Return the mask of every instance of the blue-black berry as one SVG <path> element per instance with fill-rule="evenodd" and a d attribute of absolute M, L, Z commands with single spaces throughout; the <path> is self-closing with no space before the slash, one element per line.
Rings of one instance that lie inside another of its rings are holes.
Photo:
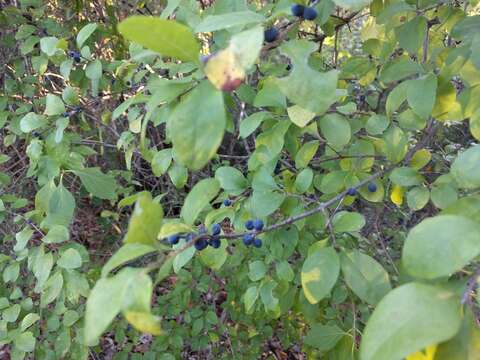
<path fill-rule="evenodd" d="M 213 223 L 212 230 L 212 234 L 213 236 L 218 235 L 219 235 L 221 231 L 221 227 L 220 224 L 216 223 L 214 225 Z"/>
<path fill-rule="evenodd" d="M 199 238 L 195 243 L 195 245 L 194 245 L 197 250 L 200 251 L 204 250 L 208 245 L 208 243 L 206 239 L 204 238 Z"/>
<path fill-rule="evenodd" d="M 264 225 L 263 221 L 259 219 L 256 219 L 254 222 L 254 227 L 256 231 L 261 231 L 263 229 Z"/>
<path fill-rule="evenodd" d="M 74 59 L 73 60 L 77 63 L 79 63 L 81 60 L 80 56 L 78 54 L 72 58 Z"/>
<path fill-rule="evenodd" d="M 264 33 L 264 38 L 267 43 L 269 43 L 273 42 L 277 39 L 279 34 L 278 30 L 274 27 L 267 29 Z"/>
<path fill-rule="evenodd" d="M 69 112 L 66 112 L 62 113 L 62 116 L 65 117 L 69 117 Z"/>
<path fill-rule="evenodd" d="M 199 234 L 206 234 L 207 232 L 207 230 L 205 226 L 204 225 L 200 225 L 199 228 Z"/>
<path fill-rule="evenodd" d="M 377 190 L 377 187 L 375 183 L 369 183 L 367 187 L 368 191 L 373 193 L 374 192 L 378 191 Z"/>
<path fill-rule="evenodd" d="M 209 242 L 209 245 L 214 248 L 216 249 L 220 247 L 221 245 L 221 241 L 219 237 L 212 237 Z"/>
<path fill-rule="evenodd" d="M 255 226 L 254 225 L 254 221 L 252 220 L 248 220 L 245 224 L 245 228 L 248 230 L 253 230 Z"/>
<path fill-rule="evenodd" d="M 297 4 L 293 4 L 291 7 L 291 11 L 293 15 L 298 17 L 302 17 L 304 12 L 305 7 L 303 5 Z"/>
<path fill-rule="evenodd" d="M 231 206 L 232 202 L 230 199 L 225 199 L 223 202 L 224 206 Z"/>
<path fill-rule="evenodd" d="M 180 239 L 180 235 L 179 234 L 175 234 L 170 236 L 169 236 L 167 240 L 168 240 L 168 242 L 172 245 L 174 245 L 178 243 Z"/>
<path fill-rule="evenodd" d="M 253 243 L 254 239 L 255 239 L 253 234 L 245 234 L 242 239 L 244 244 L 247 246 L 251 245 Z"/>
<path fill-rule="evenodd" d="M 315 8 L 310 7 L 306 7 L 303 12 L 303 18 L 307 20 L 314 20 L 317 16 L 317 12 Z"/>
<path fill-rule="evenodd" d="M 253 246 L 257 247 L 255 248 L 260 248 L 262 245 L 262 240 L 259 238 L 255 238 L 253 241 Z"/>
<path fill-rule="evenodd" d="M 355 196 L 357 192 L 355 188 L 349 188 L 347 191 L 347 195 L 351 196 Z"/>

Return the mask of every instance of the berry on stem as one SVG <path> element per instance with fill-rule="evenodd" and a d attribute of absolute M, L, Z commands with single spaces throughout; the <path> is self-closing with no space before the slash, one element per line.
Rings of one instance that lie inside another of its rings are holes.
<path fill-rule="evenodd" d="M 174 235 L 170 235 L 167 240 L 168 240 L 168 242 L 172 245 L 178 244 L 180 237 L 180 235 L 178 234 L 172 234 Z"/>
<path fill-rule="evenodd" d="M 305 7 L 303 5 L 297 4 L 293 4 L 291 7 L 291 11 L 293 15 L 298 17 L 302 17 L 304 12 Z"/>
<path fill-rule="evenodd" d="M 245 224 L 245 228 L 248 230 L 253 230 L 255 226 L 254 225 L 254 221 L 252 220 L 248 220 Z"/>
<path fill-rule="evenodd" d="M 256 231 L 261 231 L 263 229 L 264 225 L 263 221 L 259 219 L 256 219 L 254 222 L 254 227 Z"/>
<path fill-rule="evenodd" d="M 273 42 L 277 39 L 279 34 L 278 30 L 274 27 L 273 27 L 266 30 L 265 30 L 264 34 L 264 38 L 267 43 L 269 43 Z"/>
<path fill-rule="evenodd" d="M 244 244 L 247 246 L 251 245 L 253 243 L 254 239 L 255 239 L 253 234 L 245 234 L 242 239 Z"/>
<path fill-rule="evenodd" d="M 213 236 L 218 235 L 219 235 L 221 231 L 221 227 L 220 224 L 216 223 L 214 225 L 213 223 L 212 230 L 212 234 Z"/>
<path fill-rule="evenodd" d="M 377 185 L 376 184 L 372 182 L 373 183 L 369 183 L 367 187 L 368 191 L 374 193 L 372 192 L 376 192 L 377 188 Z"/>
<path fill-rule="evenodd" d="M 347 191 L 347 195 L 351 196 L 355 196 L 357 192 L 358 191 L 354 188 L 349 188 Z"/>
<path fill-rule="evenodd" d="M 253 241 L 253 246 L 257 247 L 255 248 L 260 248 L 262 245 L 262 240 L 259 238 L 255 238 Z"/>
<path fill-rule="evenodd" d="M 223 205 L 226 206 L 230 206 L 232 205 L 232 201 L 230 199 L 226 199 L 223 201 Z"/>
<path fill-rule="evenodd" d="M 217 249 L 221 246 L 221 241 L 219 237 L 212 237 L 209 242 L 209 245 L 214 248 Z"/>
<path fill-rule="evenodd" d="M 208 243 L 206 239 L 205 238 L 201 238 L 197 240 L 194 245 L 197 250 L 200 251 L 204 250 L 208 245 Z"/>
<path fill-rule="evenodd" d="M 317 12 L 315 8 L 310 7 L 306 7 L 304 10 L 303 14 L 303 18 L 307 20 L 314 20 L 317 16 Z"/>

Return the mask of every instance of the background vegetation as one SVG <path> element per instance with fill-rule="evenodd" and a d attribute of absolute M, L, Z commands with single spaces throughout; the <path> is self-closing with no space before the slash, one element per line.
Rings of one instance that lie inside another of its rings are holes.
<path fill-rule="evenodd" d="M 480 109 L 480 8 L 477 1 L 393 0 L 248 1 L 244 0 L 76 1 L 2 0 L 0 8 L 0 359 L 241 359 L 480 360 L 480 315 L 478 290 L 480 242 Z"/>

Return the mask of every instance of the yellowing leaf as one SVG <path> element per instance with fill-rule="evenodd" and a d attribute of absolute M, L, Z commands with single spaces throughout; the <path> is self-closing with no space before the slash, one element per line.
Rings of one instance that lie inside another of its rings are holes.
<path fill-rule="evenodd" d="M 245 71 L 236 60 L 234 52 L 229 48 L 222 50 L 209 58 L 205 66 L 204 71 L 207 77 L 216 88 L 223 91 L 231 91 L 237 88 L 243 81 L 245 77 Z"/>
<path fill-rule="evenodd" d="M 426 149 L 421 149 L 417 151 L 416 151 L 412 157 L 411 162 L 411 167 L 417 170 L 421 169 L 429 163 L 432 157 L 431 153 Z"/>
<path fill-rule="evenodd" d="M 438 345 L 432 345 L 427 347 L 424 351 L 419 351 L 407 356 L 406 360 L 433 360 L 436 352 L 437 346 Z"/>
<path fill-rule="evenodd" d="M 404 190 L 401 186 L 397 185 L 394 185 L 390 197 L 392 202 L 398 206 L 401 206 L 403 202 Z"/>
<path fill-rule="evenodd" d="M 126 311 L 124 314 L 127 320 L 133 327 L 142 332 L 147 333 L 154 335 L 161 335 L 163 332 L 160 325 L 160 318 L 146 312 Z"/>

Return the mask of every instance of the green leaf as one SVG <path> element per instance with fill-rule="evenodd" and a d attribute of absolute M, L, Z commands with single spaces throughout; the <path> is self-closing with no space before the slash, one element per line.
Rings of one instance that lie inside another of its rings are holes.
<path fill-rule="evenodd" d="M 416 54 L 422 45 L 427 29 L 427 21 L 425 17 L 421 16 L 415 16 L 409 21 L 395 28 L 395 33 L 401 47 L 407 51 L 412 54 Z"/>
<path fill-rule="evenodd" d="M 168 171 L 169 178 L 177 189 L 182 188 L 186 183 L 188 179 L 188 170 L 183 166 L 175 162 L 173 164 Z"/>
<path fill-rule="evenodd" d="M 228 242 L 225 240 L 221 240 L 221 246 L 217 249 L 210 246 L 200 252 L 199 257 L 203 264 L 214 270 L 220 270 L 220 269 L 226 261 L 229 254 L 227 251 L 227 246 Z"/>
<path fill-rule="evenodd" d="M 194 246 L 190 246 L 190 247 L 176 255 L 173 261 L 173 268 L 175 273 L 178 273 L 180 269 L 188 263 L 193 257 L 195 253 L 195 248 Z M 183 239 L 178 243 L 179 244 L 173 247 L 176 249 L 182 247 L 185 245 L 185 240 Z"/>
<path fill-rule="evenodd" d="M 367 132 L 371 135 L 377 135 L 381 134 L 385 131 L 389 124 L 389 120 L 386 116 L 377 114 L 373 114 L 367 121 L 365 128 Z M 389 94 L 392 94 L 393 90 L 392 92 Z"/>
<path fill-rule="evenodd" d="M 86 305 L 84 335 L 84 340 L 87 345 L 95 345 L 99 336 L 104 332 L 113 320 L 122 309 L 125 301 L 126 292 L 131 282 L 135 282 L 143 270 L 141 269 L 125 268 L 113 277 L 107 278 L 102 278 L 97 281 L 88 298 Z"/>
<path fill-rule="evenodd" d="M 335 232 L 351 232 L 358 231 L 365 226 L 365 219 L 363 215 L 356 212 L 340 211 L 333 216 L 332 222 L 333 228 Z"/>
<path fill-rule="evenodd" d="M 44 113 L 44 114 L 48 116 L 52 116 L 59 115 L 65 112 L 65 107 L 63 102 L 61 98 L 57 96 L 52 94 L 48 94 L 46 97 L 46 107 Z"/>
<path fill-rule="evenodd" d="M 437 208 L 442 209 L 446 208 L 457 201 L 458 197 L 457 191 L 452 185 L 448 184 L 440 184 L 440 185 L 432 187 L 431 192 L 431 199 L 433 203 Z"/>
<path fill-rule="evenodd" d="M 81 266 L 82 264 L 82 260 L 81 256 L 79 252 L 73 248 L 70 248 L 63 252 L 60 258 L 58 259 L 57 264 L 59 266 L 66 269 L 75 269 Z"/>
<path fill-rule="evenodd" d="M 294 105 L 287 108 L 287 112 L 290 119 L 293 123 L 299 127 L 304 127 L 315 117 L 315 113 L 305 109 L 298 105 Z"/>
<path fill-rule="evenodd" d="M 320 115 L 326 112 L 329 108 L 337 99 L 337 87 L 338 73 L 335 69 L 327 72 L 319 72 L 311 68 L 308 64 L 308 60 L 311 53 L 317 49 L 317 45 L 306 40 L 296 40 L 284 43 L 280 48 L 283 53 L 291 59 L 292 63 L 293 69 L 290 75 L 280 79 L 276 79 L 276 84 L 282 92 L 293 103 L 310 112 Z"/>
<path fill-rule="evenodd" d="M 460 187 L 467 189 L 474 189 L 480 187 L 480 168 L 478 165 L 480 162 L 480 145 L 476 145 L 459 154 L 453 163 L 451 167 L 451 172 Z"/>
<path fill-rule="evenodd" d="M 189 28 L 177 22 L 170 20 L 166 20 L 155 17 L 139 16 L 132 16 L 118 24 L 118 31 L 127 39 L 159 53 L 163 56 L 170 57 L 174 57 L 186 61 L 198 61 L 200 47 L 195 37 Z"/>
<path fill-rule="evenodd" d="M 55 37 L 45 37 L 40 40 L 40 47 L 41 51 L 45 53 L 48 57 L 55 55 L 55 54 L 57 50 L 57 45 L 59 41 L 59 39 Z"/>
<path fill-rule="evenodd" d="M 349 252 L 343 252 L 341 255 L 341 267 L 345 281 L 350 289 L 361 299 L 371 305 L 376 305 L 391 289 L 388 274 L 382 266 L 373 258 L 356 250 Z"/>
<path fill-rule="evenodd" d="M 348 144 L 351 138 L 351 128 L 349 123 L 345 117 L 341 115 L 337 114 L 327 114 L 322 117 L 319 122 L 320 128 L 322 134 L 326 139 L 329 144 L 333 145 L 336 149 L 340 149 L 347 144 Z"/>
<path fill-rule="evenodd" d="M 480 243 L 477 236 L 480 232 L 480 225 L 462 216 L 450 215 L 440 215 L 435 217 L 424 220 L 413 228 L 410 232 L 404 244 L 402 256 L 402 262 L 406 270 L 412 275 L 420 278 L 431 279 L 450 275 L 460 270 L 480 253 Z"/>
<path fill-rule="evenodd" d="M 281 205 L 285 198 L 285 195 L 281 193 L 273 191 L 254 191 L 253 194 L 249 200 L 248 205 L 250 212 L 258 218 L 263 218 L 275 212 Z"/>
<path fill-rule="evenodd" d="M 319 249 L 309 255 L 306 259 L 302 267 L 301 276 L 302 287 L 306 298 L 311 304 L 315 304 L 327 296 L 328 296 L 336 282 L 340 271 L 340 260 L 335 250 L 329 246 L 325 248 Z"/>
<path fill-rule="evenodd" d="M 138 243 L 133 243 L 129 244 L 124 244 L 107 262 L 102 269 L 101 276 L 106 277 L 109 273 L 111 271 L 123 264 L 146 254 L 156 251 L 156 248 L 149 245 Z"/>
<path fill-rule="evenodd" d="M 337 326 L 333 325 L 313 324 L 310 329 L 307 333 L 304 340 L 305 344 L 313 347 L 325 352 L 333 348 L 345 334 L 345 332 Z"/>
<path fill-rule="evenodd" d="M 241 26 L 254 23 L 261 23 L 265 21 L 265 18 L 261 15 L 255 12 L 249 11 L 239 11 L 237 12 L 230 12 L 225 14 L 217 15 L 209 15 L 195 27 L 195 32 L 211 32 L 232 27 Z"/>
<path fill-rule="evenodd" d="M 252 114 L 247 117 L 241 121 L 239 134 L 242 138 L 246 138 L 256 130 L 269 114 L 268 112 L 261 111 Z"/>
<path fill-rule="evenodd" d="M 297 153 L 295 157 L 295 166 L 300 169 L 306 167 L 315 155 L 319 147 L 320 143 L 318 140 L 313 140 L 302 145 L 302 146 Z"/>
<path fill-rule="evenodd" d="M 15 347 L 22 351 L 27 352 L 29 352 L 34 351 L 36 342 L 36 340 L 32 332 L 29 331 L 18 334 L 14 339 L 14 341 Z"/>
<path fill-rule="evenodd" d="M 59 243 L 64 242 L 69 240 L 69 229 L 62 225 L 53 225 L 50 229 L 46 235 L 42 240 L 43 242 L 48 244 L 55 243 Z"/>
<path fill-rule="evenodd" d="M 17 320 L 19 313 L 20 315 L 21 308 L 19 304 L 15 304 L 11 306 L 2 311 L 2 320 L 6 321 L 7 322 L 14 322 Z"/>
<path fill-rule="evenodd" d="M 245 310 L 248 314 L 249 313 L 255 303 L 259 295 L 259 290 L 257 286 L 252 286 L 248 288 L 243 297 L 243 301 L 245 305 Z"/>
<path fill-rule="evenodd" d="M 369 319 L 363 333 L 360 349 L 360 359 L 365 360 L 400 360 L 413 353 L 429 346 L 449 339 L 455 335 L 459 329 L 461 322 L 459 299 L 452 293 L 441 288 L 417 283 L 408 283 L 393 290 L 382 299 Z"/>
<path fill-rule="evenodd" d="M 428 75 L 415 80 L 408 81 L 407 92 L 407 100 L 413 111 L 419 116 L 425 119 L 428 119 L 432 112 L 435 103 L 437 87 L 437 77 L 432 74 Z"/>
<path fill-rule="evenodd" d="M 480 330 L 476 324 L 471 309 L 465 309 L 465 313 L 460 330 L 455 336 L 455 337 L 446 342 L 439 344 L 439 345 L 435 354 L 435 360 L 478 360 L 478 356 L 480 353 Z"/>
<path fill-rule="evenodd" d="M 264 262 L 260 260 L 252 262 L 249 263 L 249 272 L 248 277 L 249 275 L 250 280 L 255 281 L 261 280 L 265 275 L 267 271 L 267 268 Z"/>
<path fill-rule="evenodd" d="M 90 63 L 89 63 L 85 69 L 85 76 L 91 80 L 99 80 L 102 76 L 102 70 L 103 68 L 102 63 L 100 60 L 96 60 Z"/>
<path fill-rule="evenodd" d="M 41 127 L 45 125 L 46 125 L 46 121 L 45 117 L 36 114 L 32 112 L 30 112 L 25 115 L 20 121 L 20 130 L 25 133 L 28 133 Z"/>
<path fill-rule="evenodd" d="M 400 80 L 409 76 L 422 72 L 422 66 L 416 62 L 415 62 L 406 56 L 400 56 L 394 60 L 387 62 L 380 72 L 380 80 L 384 83 L 388 83 Z"/>
<path fill-rule="evenodd" d="M 181 211 L 181 216 L 184 220 L 187 225 L 193 225 L 195 221 L 200 213 L 210 202 L 218 193 L 220 189 L 220 185 L 219 181 L 213 178 L 206 178 L 208 179 L 203 179 L 196 184 L 195 185 L 187 196 Z"/>
<path fill-rule="evenodd" d="M 38 314 L 34 313 L 29 313 L 22 319 L 21 326 L 21 330 L 24 331 L 40 319 L 40 317 Z"/>
<path fill-rule="evenodd" d="M 127 233 L 124 239 L 124 243 L 136 243 L 148 245 L 154 245 L 155 243 L 162 224 L 163 212 L 161 205 L 151 199 L 151 194 L 140 196 L 136 203 L 135 207 L 130 219 Z"/>
<path fill-rule="evenodd" d="M 222 189 L 229 193 L 240 193 L 245 190 L 248 184 L 247 180 L 239 170 L 233 167 L 225 166 L 218 168 L 215 173 L 215 177 L 219 182 Z"/>
<path fill-rule="evenodd" d="M 384 139 L 386 147 L 386 153 L 387 159 L 395 163 L 401 162 L 405 156 L 407 152 L 408 148 L 408 140 L 404 132 L 398 127 L 392 125 L 387 131 L 384 136 Z"/>
<path fill-rule="evenodd" d="M 115 194 L 117 187 L 114 177 L 104 174 L 99 168 L 96 167 L 92 168 L 86 168 L 79 170 L 74 171 L 75 174 L 80 177 L 82 183 L 85 187 L 88 192 L 101 199 L 107 199 L 111 200 L 115 198 Z"/>
<path fill-rule="evenodd" d="M 300 171 L 300 172 L 295 179 L 294 187 L 296 191 L 300 193 L 304 193 L 308 190 L 312 183 L 313 179 L 313 170 L 308 167 L 304 169 Z"/>
<path fill-rule="evenodd" d="M 234 54 L 236 65 L 246 71 L 255 64 L 260 53 L 264 39 L 264 32 L 262 26 L 257 26 L 248 30 L 235 34 L 230 40 L 228 48 Z"/>
<path fill-rule="evenodd" d="M 278 284 L 272 278 L 267 280 L 263 281 L 260 287 L 260 297 L 264 306 L 266 311 L 274 312 L 274 313 L 278 314 L 279 310 L 279 300 L 274 294 L 274 290 Z"/>
<path fill-rule="evenodd" d="M 62 290 L 64 281 L 61 272 L 58 271 L 52 275 L 46 282 L 41 294 L 40 301 L 40 307 L 45 308 L 49 304 L 55 300 L 60 294 Z"/>
<path fill-rule="evenodd" d="M 419 186 L 413 188 L 408 192 L 406 196 L 408 206 L 413 210 L 417 210 L 415 211 L 422 209 L 428 202 L 430 198 L 430 193 L 427 187 Z"/>
<path fill-rule="evenodd" d="M 91 23 L 86 25 L 78 32 L 76 39 L 77 47 L 81 50 L 82 46 L 86 40 L 90 37 L 97 28 L 98 25 L 95 23 Z"/>
<path fill-rule="evenodd" d="M 151 162 L 152 170 L 155 176 L 160 176 L 166 173 L 172 162 L 172 150 L 170 149 L 163 149 L 163 150 L 156 152 Z"/>
<path fill-rule="evenodd" d="M 46 225 L 50 228 L 55 225 L 61 225 L 65 227 L 68 227 L 73 217 L 75 206 L 75 200 L 73 196 L 63 185 L 64 184 L 59 184 L 52 193 L 49 200 L 47 213 L 47 217 L 44 221 Z"/>
<path fill-rule="evenodd" d="M 424 180 L 423 176 L 422 176 L 414 169 L 410 167 L 399 167 L 394 169 L 391 173 L 389 177 L 392 182 L 398 185 L 407 187 L 409 186 L 420 185 Z"/>
<path fill-rule="evenodd" d="M 19 264 L 18 262 L 14 262 L 6 267 L 3 271 L 3 280 L 5 283 L 10 282 L 14 283 L 17 279 L 19 275 L 19 271 L 20 269 Z"/>
<path fill-rule="evenodd" d="M 214 88 L 209 81 L 204 81 L 182 99 L 181 103 L 178 105 L 168 119 L 168 126 L 171 136 L 175 155 L 174 156 L 181 164 L 193 170 L 198 170 L 205 166 L 208 162 L 215 154 L 222 140 L 226 121 L 226 116 L 224 106 L 222 93 Z"/>

